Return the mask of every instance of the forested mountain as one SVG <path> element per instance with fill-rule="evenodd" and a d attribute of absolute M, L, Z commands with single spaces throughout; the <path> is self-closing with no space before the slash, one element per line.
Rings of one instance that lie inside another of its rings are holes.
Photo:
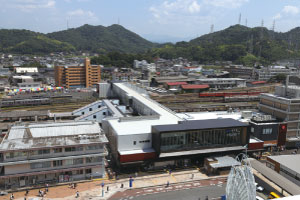
<path fill-rule="evenodd" d="M 107 27 L 99 26 L 83 25 L 83 26 L 62 31 L 45 34 L 24 30 L 14 30 L 0 29 L 0 52 L 4 52 L 28 54 L 47 53 L 65 51 L 63 52 L 86 51 L 96 53 L 100 53 L 101 57 L 93 59 L 99 62 L 104 62 L 113 65 L 117 62 L 121 66 L 125 59 L 128 64 L 132 59 L 139 58 L 145 58 L 149 59 L 154 57 L 171 58 L 183 57 L 203 63 L 212 63 L 216 61 L 231 61 L 251 66 L 255 63 L 269 64 L 277 60 L 289 58 L 300 58 L 300 27 L 296 28 L 284 33 L 280 33 L 269 30 L 263 27 L 250 28 L 242 25 L 235 25 L 220 31 L 204 35 L 187 42 L 179 42 L 175 44 L 170 43 L 159 45 L 148 41 L 119 25 L 112 25 Z"/>
<path fill-rule="evenodd" d="M 10 30 L 6 29 L 0 29 L 0 52 L 19 53 L 27 54 L 44 53 L 58 52 L 87 51 L 95 53 L 105 53 L 115 51 L 119 52 L 136 53 L 144 52 L 149 49 L 158 45 L 148 41 L 119 25 L 112 25 L 107 27 L 99 26 L 83 25 L 83 26 L 62 31 L 45 34 L 35 32 L 26 30 L 18 30 L 14 29 Z"/>
<path fill-rule="evenodd" d="M 207 63 L 215 61 L 231 61 L 238 63 L 249 65 L 253 65 L 255 62 L 266 63 L 270 63 L 282 59 L 300 57 L 300 53 L 298 47 L 300 48 L 300 28 L 296 28 L 286 33 L 278 33 L 267 29 L 263 27 L 259 27 L 251 28 L 240 25 L 235 25 L 221 31 L 216 32 L 204 35 L 194 39 L 189 42 L 179 42 L 174 45 L 170 44 L 164 46 L 163 48 L 155 49 L 152 54 L 167 58 L 171 58 L 180 56 L 189 58 L 193 60 L 197 60 L 203 63 Z"/>
<path fill-rule="evenodd" d="M 110 26 L 106 27 L 100 25 L 98 26 L 85 25 L 78 28 L 70 29 L 63 31 L 55 32 L 46 35 L 49 37 L 61 41 L 67 42 L 71 44 L 78 50 L 88 51 L 100 53 L 104 53 L 114 51 L 131 53 L 144 52 L 148 49 L 156 46 L 155 44 L 148 41 L 136 34 L 130 31 L 119 25 L 114 24 Z"/>

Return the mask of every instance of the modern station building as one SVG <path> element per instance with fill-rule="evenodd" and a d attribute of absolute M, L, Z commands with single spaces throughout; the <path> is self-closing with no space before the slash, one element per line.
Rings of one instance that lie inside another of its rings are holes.
<path fill-rule="evenodd" d="M 105 173 L 105 156 L 108 154 L 104 145 L 108 142 L 105 135 L 97 122 L 71 122 L 28 124 L 16 125 L 12 127 L 1 143 L 0 148 L 0 189 L 11 189 L 28 186 L 33 186 L 38 184 L 53 183 L 57 183 L 88 179 L 95 177 L 104 177 Z"/>
<path fill-rule="evenodd" d="M 108 138 L 112 157 L 117 165 L 127 167 L 134 165 L 144 166 L 147 169 L 161 167 L 169 165 L 188 165 L 197 160 L 203 162 L 206 156 L 236 154 L 244 150 L 249 141 L 248 128 L 248 124 L 232 119 L 191 120 L 187 117 L 176 113 L 153 100 L 147 96 L 147 92 L 142 89 L 126 83 L 114 83 L 110 85 L 114 98 L 120 99 L 121 104 L 132 110 L 131 116 L 115 117 L 106 118 L 102 120 L 102 127 Z"/>
<path fill-rule="evenodd" d="M 55 66 L 55 82 L 56 86 L 70 88 L 79 88 L 83 87 L 87 88 L 97 84 L 101 81 L 101 69 L 100 65 L 91 65 L 90 63 L 90 59 L 85 57 L 84 64 L 77 65 L 71 66 Z"/>

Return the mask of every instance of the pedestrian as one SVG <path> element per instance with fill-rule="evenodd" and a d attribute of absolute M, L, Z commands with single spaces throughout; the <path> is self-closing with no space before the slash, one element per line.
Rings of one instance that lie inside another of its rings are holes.
<path fill-rule="evenodd" d="M 138 175 L 138 172 L 135 172 L 135 177 L 139 176 Z"/>
<path fill-rule="evenodd" d="M 207 195 L 205 199 L 205 200 L 209 200 Z"/>
<path fill-rule="evenodd" d="M 169 187 L 169 183 L 170 184 L 168 180 L 167 183 L 166 187 Z"/>
<path fill-rule="evenodd" d="M 26 196 L 30 193 L 28 192 L 30 191 L 26 190 L 25 195 Z"/>
<path fill-rule="evenodd" d="M 25 198 L 24 196 L 24 200 L 27 200 L 26 196 Z"/>
<path fill-rule="evenodd" d="M 191 177 L 192 180 L 194 178 L 194 174 L 192 172 Z"/>
<path fill-rule="evenodd" d="M 80 197 L 79 196 L 79 191 L 77 191 L 76 194 L 76 198 Z"/>
<path fill-rule="evenodd" d="M 107 186 L 107 192 L 109 192 L 109 186 Z"/>
<path fill-rule="evenodd" d="M 41 198 L 41 190 L 39 188 L 39 195 Z"/>
<path fill-rule="evenodd" d="M 122 184 L 121 182 L 121 188 L 125 187 L 124 186 L 123 182 Z"/>
<path fill-rule="evenodd" d="M 13 200 L 14 198 L 14 194 L 12 193 L 10 197 L 10 200 Z"/>
<path fill-rule="evenodd" d="M 169 173 L 171 176 L 172 171 L 170 168 Z"/>

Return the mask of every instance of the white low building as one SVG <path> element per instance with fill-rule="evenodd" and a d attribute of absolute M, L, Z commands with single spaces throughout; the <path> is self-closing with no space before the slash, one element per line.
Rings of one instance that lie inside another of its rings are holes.
<path fill-rule="evenodd" d="M 104 159 L 107 154 L 105 144 L 108 142 L 98 123 L 90 122 L 74 122 L 34 124 L 30 124 L 16 125 L 12 127 L 1 143 L 0 148 L 1 161 L 0 164 L 0 187 L 3 189 L 14 189 L 26 186 L 33 186 L 39 184 L 69 182 L 77 180 L 88 179 L 95 177 L 104 177 L 105 171 Z"/>

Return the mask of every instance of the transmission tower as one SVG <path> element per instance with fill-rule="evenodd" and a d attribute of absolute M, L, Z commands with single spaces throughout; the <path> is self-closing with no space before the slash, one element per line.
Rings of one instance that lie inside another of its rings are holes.
<path fill-rule="evenodd" d="M 248 22 L 246 17 L 245 21 L 245 25 L 247 28 L 247 24 Z"/>
<path fill-rule="evenodd" d="M 261 27 L 264 27 L 264 20 L 262 19 L 261 23 Z"/>
<path fill-rule="evenodd" d="M 238 23 L 240 26 L 241 22 L 241 12 L 239 15 Z"/>
<path fill-rule="evenodd" d="M 213 33 L 214 31 L 214 24 L 212 24 L 210 28 L 210 33 Z"/>
<path fill-rule="evenodd" d="M 249 46 L 249 53 L 252 54 L 253 54 L 253 36 L 252 34 L 250 39 Z"/>
<path fill-rule="evenodd" d="M 275 31 L 275 18 L 273 21 L 272 27 L 272 31 Z"/>

